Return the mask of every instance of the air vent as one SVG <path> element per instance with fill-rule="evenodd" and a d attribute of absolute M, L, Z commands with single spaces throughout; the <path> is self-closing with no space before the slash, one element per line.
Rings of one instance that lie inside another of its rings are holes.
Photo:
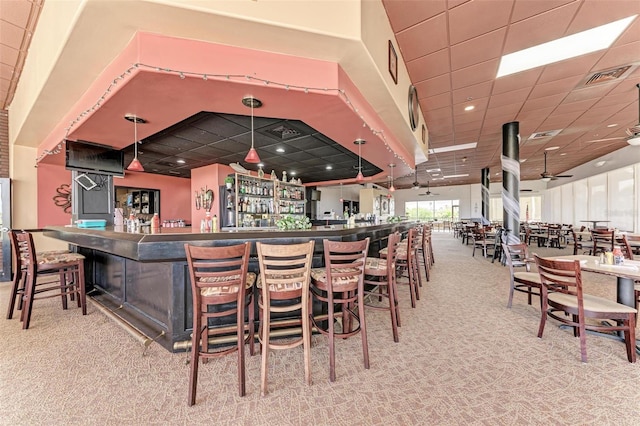
<path fill-rule="evenodd" d="M 276 137 L 284 141 L 299 137 L 303 134 L 300 131 L 284 125 L 280 125 L 276 127 L 266 131 Z"/>
<path fill-rule="evenodd" d="M 555 136 L 559 134 L 563 129 L 559 129 L 555 130 L 547 131 L 533 133 L 527 140 L 534 140 L 539 139 L 550 138 Z"/>
<path fill-rule="evenodd" d="M 588 77 L 583 86 L 589 86 L 602 83 L 610 82 L 619 78 L 631 68 L 631 64 L 626 66 L 620 67 L 603 71 L 599 71 Z"/>

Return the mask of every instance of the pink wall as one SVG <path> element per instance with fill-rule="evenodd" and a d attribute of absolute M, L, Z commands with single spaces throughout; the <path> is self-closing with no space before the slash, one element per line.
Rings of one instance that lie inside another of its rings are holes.
<path fill-rule="evenodd" d="M 71 220 L 71 207 L 68 208 L 69 213 L 65 213 L 62 207 L 56 206 L 53 198 L 60 195 L 57 191 L 58 189 L 66 193 L 71 191 L 71 172 L 58 165 L 39 163 L 37 170 L 37 180 L 38 184 L 37 195 L 37 211 L 38 227 L 43 227 L 49 225 L 55 225 L 62 226 L 70 224 Z M 60 187 L 64 184 L 68 185 L 66 192 Z M 59 202 L 63 201 L 63 197 L 58 197 Z"/>
<path fill-rule="evenodd" d="M 192 212 L 193 200 L 191 189 L 191 181 L 187 179 L 147 173 L 126 172 L 125 178 L 114 178 L 114 186 L 147 188 L 160 190 L 160 213 L 161 219 L 184 219 L 188 221 L 191 217 Z M 40 163 L 37 169 L 38 192 L 37 199 L 38 226 L 42 227 L 50 225 L 66 225 L 71 223 L 71 213 L 65 213 L 62 208 L 55 205 L 53 197 L 58 195 L 57 189 L 63 184 L 71 185 L 71 172 L 58 165 Z"/>
<path fill-rule="evenodd" d="M 220 196 L 219 187 L 224 185 L 224 180 L 227 175 L 234 173 L 233 169 L 227 166 L 219 164 L 216 164 L 191 170 L 191 205 L 194 205 L 195 192 L 200 192 L 203 188 L 212 189 L 214 193 L 214 197 L 211 210 L 211 216 L 215 215 L 220 219 L 220 208 L 219 210 Z M 191 223 L 195 226 L 200 226 L 200 221 L 205 218 L 207 212 L 203 209 L 197 210 L 194 207 L 191 211 Z"/>

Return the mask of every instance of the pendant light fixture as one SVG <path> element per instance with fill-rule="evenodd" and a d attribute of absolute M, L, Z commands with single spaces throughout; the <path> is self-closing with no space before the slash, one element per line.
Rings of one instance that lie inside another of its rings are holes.
<path fill-rule="evenodd" d="M 353 143 L 358 145 L 358 173 L 356 177 L 356 181 L 361 183 L 364 179 L 364 177 L 362 173 L 361 156 L 361 146 L 366 143 L 366 141 L 362 139 L 356 139 Z"/>
<path fill-rule="evenodd" d="M 389 166 L 391 171 L 390 178 L 390 185 L 389 190 L 390 192 L 394 192 L 395 191 L 393 174 L 393 170 L 396 165 L 394 163 L 390 163 Z"/>
<path fill-rule="evenodd" d="M 146 123 L 146 120 L 137 116 L 134 114 L 126 114 L 124 118 L 129 121 L 134 122 L 134 157 L 133 159 L 127 168 L 128 171 L 144 172 L 144 168 L 138 158 L 138 152 L 137 147 L 138 143 L 137 130 L 137 123 Z"/>
<path fill-rule="evenodd" d="M 242 98 L 242 103 L 246 106 L 251 108 L 251 147 L 246 156 L 244 160 L 249 163 L 256 164 L 261 162 L 258 154 L 254 146 L 254 108 L 258 108 L 262 106 L 262 102 L 259 100 L 251 96 Z"/>

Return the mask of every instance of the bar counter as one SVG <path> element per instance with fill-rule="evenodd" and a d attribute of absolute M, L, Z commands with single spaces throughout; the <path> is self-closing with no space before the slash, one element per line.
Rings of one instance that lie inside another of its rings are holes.
<path fill-rule="evenodd" d="M 185 351 L 189 345 L 192 321 L 192 304 L 189 277 L 184 248 L 185 243 L 204 246 L 217 246 L 259 241 L 274 244 L 287 244 L 315 240 L 313 267 L 323 266 L 323 239 L 338 241 L 354 241 L 370 237 L 370 255 L 377 255 L 377 251 L 385 247 L 388 235 L 396 231 L 404 232 L 414 225 L 413 221 L 389 224 L 374 225 L 358 224 L 354 228 L 341 225 L 313 227 L 307 230 L 292 230 L 284 231 L 271 229 L 255 230 L 232 229 L 206 233 L 194 228 L 163 228 L 149 232 L 126 232 L 122 227 L 110 227 L 97 229 L 62 226 L 49 226 L 44 228 L 44 236 L 64 241 L 76 247 L 78 252 L 85 256 L 85 277 L 88 293 L 95 301 L 129 328 L 140 334 L 145 342 L 155 341 L 171 352 Z M 252 246 L 249 270 L 259 272 L 254 243 Z M 221 321 L 220 326 L 228 325 Z"/>

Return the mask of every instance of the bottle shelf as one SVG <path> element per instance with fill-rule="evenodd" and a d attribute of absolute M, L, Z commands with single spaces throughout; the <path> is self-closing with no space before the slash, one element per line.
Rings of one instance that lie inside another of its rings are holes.
<path fill-rule="evenodd" d="M 281 217 L 287 215 L 304 215 L 306 207 L 305 190 L 304 186 L 288 182 L 245 175 L 235 173 L 234 178 L 234 185 L 231 190 L 235 196 L 235 201 L 231 206 L 227 206 L 228 210 L 235 210 L 236 226 L 243 227 L 275 226 L 275 222 Z"/>

